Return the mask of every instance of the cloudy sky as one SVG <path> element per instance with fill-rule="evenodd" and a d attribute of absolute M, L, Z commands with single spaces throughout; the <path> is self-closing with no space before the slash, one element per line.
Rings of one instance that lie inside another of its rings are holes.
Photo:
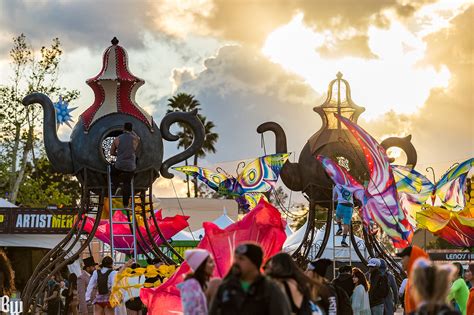
<path fill-rule="evenodd" d="M 130 70 L 137 76 L 145 79 L 146 84 L 138 90 L 137 101 L 159 121 L 166 110 L 167 99 L 178 91 L 191 93 L 201 102 L 203 114 L 213 121 L 220 136 L 216 154 L 207 157 L 203 165 L 225 164 L 233 171 L 235 162 L 262 155 L 261 139 L 255 130 L 260 123 L 271 120 L 280 123 L 286 131 L 289 147 L 296 158 L 308 138 L 320 128 L 321 120 L 312 108 L 323 103 L 329 83 L 340 70 L 351 85 L 353 102 L 366 108 L 358 123 L 378 139 L 394 135 L 411 135 L 419 156 L 417 170 L 426 175 L 425 167 L 434 166 L 438 177 L 452 164 L 474 156 L 474 2 L 467 0 L 323 0 L 193 0 L 82 1 L 62 0 L 32 0 L 14 1 L 0 0 L 0 84 L 7 84 L 10 70 L 8 56 L 14 36 L 24 33 L 35 49 L 49 44 L 52 38 L 59 37 L 64 47 L 60 81 L 63 86 L 80 90 L 82 97 L 72 105 L 80 108 L 74 112 L 75 118 L 93 102 L 92 90 L 83 82 L 100 72 L 102 51 L 109 46 L 112 37 L 117 36 L 122 46 L 128 50 Z M 265 138 L 267 152 L 272 152 L 274 138 L 268 134 Z M 175 143 L 165 145 L 165 157 L 175 153 Z M 164 194 L 169 193 L 169 182 L 159 182 L 159 187 Z M 71 129 L 60 127 L 61 137 L 66 140 Z"/>

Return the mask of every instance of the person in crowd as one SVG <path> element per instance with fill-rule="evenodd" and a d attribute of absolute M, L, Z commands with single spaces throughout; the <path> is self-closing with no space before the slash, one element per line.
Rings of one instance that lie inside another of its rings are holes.
<path fill-rule="evenodd" d="M 285 253 L 279 253 L 275 255 L 266 263 L 265 274 L 276 281 L 289 300 L 292 314 L 321 314 L 321 310 L 312 301 L 316 300 L 316 296 L 311 296 L 311 288 L 318 284 L 308 277 L 296 264 L 289 254 Z"/>
<path fill-rule="evenodd" d="M 464 272 L 464 279 L 469 289 L 471 289 L 473 287 L 472 284 L 473 273 L 472 272 L 468 267 Z"/>
<path fill-rule="evenodd" d="M 353 197 L 353 193 L 346 188 L 348 187 L 341 185 L 335 185 L 333 191 L 333 200 L 337 201 L 336 214 L 336 221 L 338 225 L 338 230 L 335 235 L 342 235 L 341 247 L 342 246 L 348 247 L 349 246 L 346 239 L 349 232 L 349 228 L 351 224 L 352 219 L 352 215 L 354 204 Z M 341 225 L 341 220 L 342 222 L 342 228 Z"/>
<path fill-rule="evenodd" d="M 261 247 L 255 243 L 248 242 L 240 244 L 234 251 L 233 264 L 229 272 L 224 279 L 218 289 L 216 295 L 212 300 L 209 314 L 214 315 L 231 315 L 235 314 L 258 315 L 287 315 L 291 314 L 291 310 L 289 302 L 285 295 L 275 282 L 260 273 L 260 269 L 262 264 L 264 255 Z"/>
<path fill-rule="evenodd" d="M 66 305 L 66 297 L 68 286 L 67 288 L 66 281 L 63 279 L 59 281 L 60 289 L 60 298 L 61 302 L 60 307 L 60 313 L 62 314 L 66 314 L 65 303 Z"/>
<path fill-rule="evenodd" d="M 105 256 L 102 260 L 100 267 L 101 268 L 94 271 L 90 279 L 86 292 L 86 302 L 94 304 L 94 315 L 114 315 L 114 310 L 109 302 L 110 295 L 113 284 L 114 279 L 117 273 L 113 268 L 113 259 L 109 256 Z M 97 294 L 92 301 L 92 293 L 95 288 L 97 289 Z"/>
<path fill-rule="evenodd" d="M 463 279 L 464 273 L 463 275 L 464 270 L 462 266 L 459 262 L 452 263 L 456 268 L 456 275 L 453 283 L 450 289 L 448 296 L 448 301 L 453 301 L 456 309 L 459 310 L 462 315 L 466 315 L 467 302 L 469 294 L 469 290 L 465 282 L 464 277 Z"/>
<path fill-rule="evenodd" d="M 126 290 L 123 290 L 123 301 L 125 301 L 125 304 L 127 315 L 142 315 L 144 306 L 141 300 L 139 295 L 140 291 L 140 288 L 132 287 Z M 141 284 L 145 281 L 144 277 L 140 276 L 136 277 L 130 277 L 127 281 L 129 286 Z M 135 269 L 140 268 L 140 265 L 136 263 L 133 263 L 130 268 L 132 269 L 132 274 L 135 273 Z"/>
<path fill-rule="evenodd" d="M 399 288 L 398 295 L 398 299 L 400 302 L 401 307 L 404 309 L 404 308 L 405 290 L 407 282 L 408 282 L 408 278 L 405 277 L 402 281 L 400 286 Z"/>
<path fill-rule="evenodd" d="M 365 276 L 359 268 L 352 268 L 352 280 L 355 286 L 351 298 L 351 302 L 353 313 L 355 315 L 371 315 L 371 311 L 369 297 L 368 293 L 369 287 L 368 283 Z"/>
<path fill-rule="evenodd" d="M 122 134 L 114 139 L 110 149 L 110 156 L 116 156 L 116 160 L 111 169 L 111 173 L 113 190 L 114 191 L 122 180 L 123 185 L 122 196 L 124 209 L 129 207 L 129 201 L 131 193 L 131 181 L 134 175 L 134 171 L 136 170 L 136 161 L 137 157 L 136 153 L 140 142 L 140 138 L 133 130 L 133 124 L 127 121 L 124 125 Z"/>
<path fill-rule="evenodd" d="M 470 272 L 471 276 L 469 279 L 469 281 L 471 285 L 470 293 L 469 294 L 468 301 L 466 309 L 466 314 L 474 314 L 474 277 L 471 275 L 474 275 L 474 263 L 470 263 L 468 267 L 468 271 Z"/>
<path fill-rule="evenodd" d="M 192 271 L 186 275 L 184 282 L 179 285 L 184 315 L 204 315 L 208 314 L 208 302 L 206 298 L 205 292 L 207 289 L 208 283 L 213 273 L 215 267 L 214 260 L 208 251 L 203 249 L 185 250 L 185 260 Z"/>
<path fill-rule="evenodd" d="M 418 258 L 414 263 L 412 267 L 409 280 L 411 284 L 410 289 L 406 294 L 412 296 L 414 303 L 414 309 L 406 314 L 413 315 L 459 315 L 460 313 L 449 306 L 446 302 L 449 289 L 449 284 L 453 275 L 455 272 L 451 265 L 447 265 L 438 267 L 425 258 Z"/>
<path fill-rule="evenodd" d="M 309 263 L 306 271 L 306 275 L 318 283 L 320 283 L 318 290 L 319 299 L 317 303 L 327 315 L 335 315 L 352 314 L 352 309 L 350 299 L 342 288 L 340 288 L 331 284 L 326 277 L 327 269 L 334 263 L 329 259 L 321 258 Z"/>
<path fill-rule="evenodd" d="M 384 259 L 380 259 L 381 264 L 380 269 L 382 275 L 387 277 L 388 282 L 390 289 L 388 294 L 384 301 L 384 315 L 393 315 L 396 309 L 398 302 L 398 288 L 397 283 L 395 277 L 392 272 L 388 270 L 386 261 Z"/>
<path fill-rule="evenodd" d="M 352 296 L 355 285 L 353 281 L 352 271 L 352 267 L 348 265 L 344 265 L 338 268 L 339 273 L 337 277 L 332 281 L 333 285 L 338 286 L 344 290 L 347 294 L 348 298 Z"/>
<path fill-rule="evenodd" d="M 42 306 L 47 309 L 47 314 L 50 315 L 60 315 L 61 298 L 60 297 L 60 284 L 54 281 L 55 282 L 51 284 L 51 287 L 48 293 L 48 295 L 44 300 L 44 304 L 46 305 Z"/>
<path fill-rule="evenodd" d="M 69 288 L 63 292 L 66 292 L 65 309 L 65 314 L 69 314 L 78 315 L 78 307 L 79 303 L 78 299 L 77 280 L 78 276 L 74 273 L 71 273 L 68 278 Z"/>
<path fill-rule="evenodd" d="M 16 291 L 15 284 L 15 275 L 11 263 L 6 254 L 1 248 L 0 251 L 0 296 L 10 296 Z"/>
<path fill-rule="evenodd" d="M 376 258 L 370 258 L 367 265 L 369 268 L 369 280 L 370 284 L 369 291 L 369 299 L 371 311 L 372 315 L 384 315 L 384 301 L 388 294 L 390 290 L 387 277 L 381 274 L 380 268 L 381 264 L 380 259 Z"/>
<path fill-rule="evenodd" d="M 83 259 L 84 265 L 80 275 L 77 280 L 78 299 L 79 307 L 78 312 L 79 310 L 79 315 L 93 315 L 93 309 L 92 305 L 88 305 L 86 301 L 86 293 L 87 287 L 90 281 L 91 276 L 95 269 L 98 264 L 95 262 L 93 256 Z M 91 299 L 94 299 L 96 294 L 95 289 L 91 294 Z"/>
<path fill-rule="evenodd" d="M 401 258 L 401 263 L 403 268 L 408 275 L 408 279 L 406 285 L 405 284 L 404 305 L 405 313 L 411 313 L 415 308 L 413 297 L 408 293 L 411 289 L 410 288 L 411 283 L 410 282 L 410 278 L 411 270 L 415 261 L 419 258 L 424 258 L 428 259 L 428 254 L 419 247 L 415 245 L 413 246 L 409 246 L 403 249 L 401 252 L 397 253 L 397 256 Z"/>

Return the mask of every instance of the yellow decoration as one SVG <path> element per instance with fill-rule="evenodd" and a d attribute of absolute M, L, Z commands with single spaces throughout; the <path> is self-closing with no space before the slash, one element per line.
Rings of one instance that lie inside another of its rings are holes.
<path fill-rule="evenodd" d="M 152 278 L 158 276 L 164 278 L 163 282 L 173 275 L 176 270 L 176 266 L 172 265 L 161 265 L 158 269 L 153 265 L 149 265 L 145 268 L 135 268 L 137 269 L 126 268 L 118 273 L 115 278 L 114 284 L 112 288 L 111 293 L 109 300 L 112 307 L 114 307 L 122 303 L 123 295 L 122 290 L 126 290 L 130 296 L 132 295 L 130 289 L 134 288 L 139 289 L 143 287 L 148 288 L 157 287 L 163 283 L 159 280 L 154 283 L 147 283 L 130 285 L 128 282 L 128 278 L 144 276 L 148 278 Z"/>

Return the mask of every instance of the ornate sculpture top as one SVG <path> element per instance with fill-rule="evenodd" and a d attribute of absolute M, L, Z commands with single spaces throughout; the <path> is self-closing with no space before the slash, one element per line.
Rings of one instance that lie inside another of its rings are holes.
<path fill-rule="evenodd" d="M 352 122 L 357 123 L 358 118 L 366 109 L 357 105 L 351 100 L 351 92 L 349 83 L 346 80 L 342 79 L 343 75 L 340 71 L 336 75 L 336 79 L 332 80 L 329 84 L 327 97 L 324 103 L 319 106 L 314 107 L 314 109 L 321 117 L 323 121 L 323 128 L 334 129 L 339 129 L 343 128 L 340 123 L 333 114 L 336 113 L 350 119 Z"/>
<path fill-rule="evenodd" d="M 115 36 L 112 41 L 112 45 L 106 49 L 103 55 L 103 65 L 102 69 L 98 75 L 85 82 L 94 90 L 95 99 L 93 103 L 81 116 L 85 132 L 89 131 L 90 127 L 100 118 L 112 113 L 121 113 L 130 115 L 145 123 L 153 132 L 153 127 L 152 117 L 135 102 L 135 94 L 139 87 L 145 83 L 145 81 L 133 75 L 128 68 L 128 58 L 127 53 L 124 48 L 118 45 L 118 40 Z"/>

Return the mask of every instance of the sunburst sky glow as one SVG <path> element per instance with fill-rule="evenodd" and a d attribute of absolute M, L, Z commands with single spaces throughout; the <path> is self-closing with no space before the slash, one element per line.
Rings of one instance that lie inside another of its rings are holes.
<path fill-rule="evenodd" d="M 340 70 L 350 84 L 353 102 L 366 108 L 358 122 L 377 139 L 410 134 L 418 153 L 418 168 L 423 173 L 426 167 L 433 166 L 439 176 L 452 164 L 474 156 L 474 31 L 474 0 L 394 0 L 328 1 L 324 0 L 278 1 L 174 0 L 104 1 L 0 0 L 0 85 L 10 84 L 11 70 L 9 56 L 13 38 L 23 32 L 36 51 L 56 37 L 61 40 L 64 52 L 60 66 L 59 84 L 68 88 L 80 90 L 81 97 L 70 105 L 78 108 L 72 113 L 74 122 L 93 101 L 93 92 L 83 81 L 96 75 L 101 68 L 102 53 L 109 45 L 112 37 L 117 36 L 129 55 L 129 69 L 147 83 L 137 92 L 137 102 L 159 122 L 166 111 L 167 99 L 177 92 L 191 93 L 201 102 L 203 115 L 214 122 L 219 136 L 216 154 L 211 154 L 199 163 L 206 166 L 223 165 L 233 170 L 238 161 L 262 155 L 261 139 L 255 130 L 260 123 L 271 120 L 280 123 L 287 133 L 289 150 L 294 152 L 292 159 L 296 159 L 307 139 L 321 128 L 321 120 L 312 108 L 323 103 L 329 83 Z M 162 193 L 173 195 L 169 182 L 160 182 L 157 186 Z M 165 158 L 177 152 L 175 143 L 165 143 Z M 266 152 L 274 152 L 273 136 L 265 137 Z M 61 125 L 59 132 L 61 139 L 68 140 L 71 129 Z M 405 156 L 403 152 L 391 149 L 390 154 L 403 163 Z M 175 181 L 181 194 L 183 190 L 181 181 Z"/>

